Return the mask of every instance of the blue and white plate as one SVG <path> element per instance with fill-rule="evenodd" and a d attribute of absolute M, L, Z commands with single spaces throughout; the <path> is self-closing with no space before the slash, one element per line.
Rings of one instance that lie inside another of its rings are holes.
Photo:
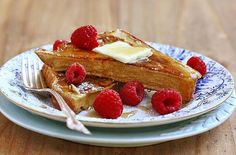
<path fill-rule="evenodd" d="M 148 94 L 142 103 L 136 107 L 125 106 L 122 116 L 117 119 L 105 119 L 97 116 L 93 109 L 86 110 L 77 115 L 77 119 L 78 119 L 88 126 L 103 127 L 111 127 L 115 128 L 124 127 L 140 127 L 158 125 L 160 125 L 180 121 L 195 117 L 208 112 L 216 108 L 228 98 L 229 98 L 233 91 L 234 87 L 234 82 L 232 76 L 227 69 L 215 61 L 200 54 L 186 50 L 167 45 L 163 45 L 155 43 L 150 43 L 151 46 L 164 53 L 184 63 L 192 56 L 200 56 L 207 65 L 208 70 L 206 75 L 197 82 L 196 91 L 193 100 L 182 107 L 179 111 L 165 115 L 160 115 L 153 110 L 150 103 L 150 98 Z M 38 48 L 34 48 L 23 53 L 13 58 L 1 67 L 0 72 L 0 91 L 10 100 L 18 106 L 23 108 L 33 113 L 56 120 L 65 121 L 65 115 L 60 111 L 52 107 L 50 103 L 49 97 L 42 96 L 25 90 L 22 85 L 21 74 L 21 64 L 22 56 L 28 56 L 34 59 L 39 59 L 33 52 Z M 48 50 L 52 49 L 52 45 L 45 45 L 40 47 Z"/>
<path fill-rule="evenodd" d="M 168 141 L 187 137 L 199 134 L 207 131 L 223 123 L 226 119 L 230 117 L 236 107 L 236 102 L 235 93 L 231 97 L 224 102 L 220 107 L 206 114 L 187 120 L 181 122 L 158 126 L 149 127 L 131 128 L 121 128 L 115 129 L 103 128 L 89 127 L 89 129 L 92 133 L 92 136 L 85 135 L 67 128 L 64 123 L 58 122 L 53 121 L 39 116 L 35 116 L 11 103 L 4 97 L 0 97 L 0 112 L 13 122 L 23 127 L 28 129 L 42 134 L 67 140 L 85 144 L 102 146 L 115 147 L 130 147 L 150 145 Z"/>

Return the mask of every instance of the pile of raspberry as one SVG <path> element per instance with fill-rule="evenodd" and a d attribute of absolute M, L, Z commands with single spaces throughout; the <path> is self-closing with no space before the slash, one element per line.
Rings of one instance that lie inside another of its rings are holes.
<path fill-rule="evenodd" d="M 94 109 L 98 114 L 104 118 L 113 119 L 117 118 L 122 115 L 123 109 L 123 104 L 130 106 L 136 106 L 141 103 L 143 99 L 145 94 L 144 92 L 144 88 L 143 84 L 138 81 L 130 81 L 125 84 L 121 89 L 119 93 L 114 90 L 109 89 L 100 92 L 100 93 L 96 98 L 93 104 Z M 153 95 L 151 99 L 152 106 L 155 111 L 162 115 L 171 113 L 179 110 L 182 104 L 182 98 L 180 93 L 174 89 L 161 89 L 156 91 Z M 83 26 L 77 29 L 72 33 L 71 38 L 71 42 L 75 47 L 86 50 L 91 50 L 99 45 L 97 39 L 97 32 L 96 28 L 90 25 L 86 25 L 88 26 Z M 68 84 L 73 84 L 77 85 L 83 82 L 86 76 L 86 70 L 82 65 L 78 63 L 74 63 L 67 68 L 66 73 L 66 79 Z M 188 60 L 187 65 L 199 72 L 203 76 L 206 74 L 207 70 L 206 64 L 204 62 L 200 57 L 193 56 Z M 63 44 L 67 44 L 69 42 L 65 40 L 56 40 L 53 45 L 53 50 L 58 52 L 58 48 Z"/>
<path fill-rule="evenodd" d="M 144 87 L 140 82 L 136 81 L 130 81 L 123 86 L 120 91 L 119 94 L 113 90 L 107 90 L 103 92 L 100 93 L 95 100 L 93 105 L 96 112 L 100 115 L 105 118 L 113 118 L 113 119 L 118 117 L 122 114 L 123 108 L 123 104 L 131 106 L 135 106 L 137 105 L 143 100 L 144 96 Z M 151 103 L 154 110 L 160 114 L 162 115 L 171 113 L 176 111 L 179 110 L 182 104 L 182 97 L 180 93 L 176 90 L 174 89 L 161 89 L 156 91 L 153 95 L 151 99 Z M 204 62 L 200 57 L 193 56 L 187 61 L 187 65 L 199 72 L 203 77 L 206 74 L 207 70 L 206 64 Z"/>
<path fill-rule="evenodd" d="M 104 118 L 110 118 L 112 119 L 117 118 L 122 115 L 123 108 L 123 104 L 131 106 L 135 106 L 137 105 L 143 100 L 144 96 L 144 88 L 142 84 L 140 82 L 136 81 L 133 81 L 126 83 L 121 90 L 119 94 L 116 91 L 112 90 L 106 90 L 101 92 L 96 98 L 93 105 L 94 109 L 98 114 Z M 152 102 L 152 107 L 160 114 L 167 114 L 178 110 L 181 106 L 182 102 L 182 98 L 180 94 L 180 93 L 173 89 L 162 89 L 158 91 L 152 96 L 151 104 Z"/>

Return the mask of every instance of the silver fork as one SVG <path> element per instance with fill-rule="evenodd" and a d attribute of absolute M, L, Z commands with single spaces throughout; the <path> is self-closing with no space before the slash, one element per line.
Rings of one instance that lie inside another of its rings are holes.
<path fill-rule="evenodd" d="M 91 133 L 80 121 L 76 119 L 76 115 L 75 114 L 66 103 L 62 97 L 55 91 L 51 89 L 47 88 L 44 79 L 40 70 L 42 65 L 42 63 L 37 60 L 34 59 L 33 62 L 31 61 L 29 57 L 25 58 L 24 56 L 22 59 L 22 78 L 25 89 L 36 92 L 47 92 L 53 95 L 57 101 L 61 109 L 67 117 L 66 121 L 67 127 L 73 130 L 79 131 L 85 134 L 91 134 Z"/>

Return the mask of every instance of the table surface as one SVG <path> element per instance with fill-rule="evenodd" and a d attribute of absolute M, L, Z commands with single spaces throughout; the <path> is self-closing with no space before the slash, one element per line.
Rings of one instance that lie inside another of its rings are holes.
<path fill-rule="evenodd" d="M 71 1 L 61 0 L 23 0 L 19 1 L 11 0 L 0 0 L 0 63 L 1 65 L 9 59 L 25 50 L 42 44 L 51 43 L 58 38 L 63 39 L 69 39 L 71 32 L 76 28 L 82 25 L 92 24 L 96 26 L 99 31 L 112 30 L 118 28 L 124 29 L 145 40 L 168 44 L 200 52 L 220 62 L 232 72 L 236 78 L 236 10 L 235 0 L 227 0 L 223 1 L 219 0 L 153 0 L 84 0 Z M 213 154 L 236 154 L 236 112 L 224 124 L 210 131 L 196 136 L 150 146 L 135 148 L 114 148 L 98 147 L 79 144 L 42 135 L 25 129 L 12 123 L 0 113 L 0 154 L 69 154 L 114 154 L 118 155 L 139 154 Z"/>

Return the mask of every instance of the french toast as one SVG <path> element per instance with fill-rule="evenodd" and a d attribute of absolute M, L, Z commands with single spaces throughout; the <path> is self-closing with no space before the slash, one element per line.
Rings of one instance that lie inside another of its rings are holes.
<path fill-rule="evenodd" d="M 125 31 L 121 30 L 115 30 L 117 31 L 106 32 L 98 35 L 99 46 L 117 41 L 122 41 L 128 43 L 132 46 L 137 47 L 144 47 L 151 48 L 153 54 L 147 59 L 133 63 L 123 63 L 116 60 L 110 57 L 91 51 L 76 48 L 70 43 L 61 45 L 58 50 L 58 52 L 55 52 L 42 49 L 36 50 L 35 52 L 44 63 L 51 67 L 56 71 L 65 71 L 67 67 L 73 63 L 78 62 L 83 65 L 86 70 L 87 74 L 100 77 L 109 78 L 121 82 L 127 82 L 133 80 L 137 80 L 141 82 L 146 88 L 151 89 L 157 90 L 161 88 L 172 88 L 178 90 L 182 96 L 183 102 L 187 102 L 191 100 L 195 89 L 196 82 L 201 76 L 198 72 L 184 64 L 158 51 L 144 42 Z"/>
<path fill-rule="evenodd" d="M 62 72 L 56 72 L 50 67 L 44 64 L 42 69 L 42 73 L 45 79 L 47 86 L 52 89 L 59 93 L 63 98 L 71 109 L 76 113 L 78 113 L 83 110 L 86 109 L 93 104 L 95 98 L 100 92 L 101 91 L 106 89 L 111 88 L 117 83 L 112 80 L 103 78 L 102 78 L 91 76 L 87 76 L 83 82 L 79 85 L 78 86 L 70 85 L 66 82 L 65 74 Z M 53 101 L 53 106 L 58 108 L 57 102 Z"/>

